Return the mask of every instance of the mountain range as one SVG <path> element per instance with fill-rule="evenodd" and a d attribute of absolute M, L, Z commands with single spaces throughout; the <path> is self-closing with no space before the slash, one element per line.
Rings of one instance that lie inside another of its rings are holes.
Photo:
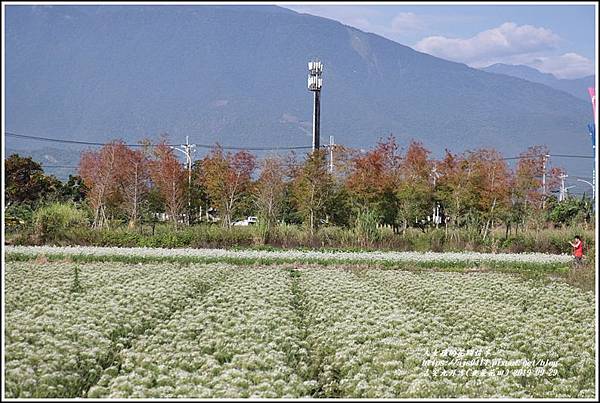
<path fill-rule="evenodd" d="M 494 147 L 507 156 L 517 155 L 531 145 L 546 144 L 552 153 L 592 155 L 586 124 L 592 120 L 591 103 L 550 86 L 437 58 L 371 33 L 367 33 L 335 21 L 274 6 L 131 5 L 42 6 L 8 5 L 5 9 L 5 102 L 6 130 L 20 134 L 100 143 L 117 137 L 133 143 L 144 137 L 158 138 L 160 133 L 168 133 L 172 142 L 183 142 L 187 134 L 194 144 L 219 144 L 242 147 L 311 146 L 312 95 L 307 89 L 307 61 L 318 57 L 324 65 L 321 111 L 321 143 L 327 143 L 330 135 L 335 136 L 335 143 L 369 149 L 381 138 L 393 133 L 404 147 L 411 138 L 421 141 L 438 158 L 447 149 L 458 152 L 479 147 Z M 577 159 L 551 160 L 578 173 L 592 172 L 592 160 Z M 51 144 L 7 137 L 7 149 L 38 150 Z M 79 147 L 68 151 L 76 165 Z"/>
<path fill-rule="evenodd" d="M 534 68 L 523 65 L 512 65 L 497 63 L 481 69 L 481 70 L 493 73 L 503 74 L 546 85 L 553 88 L 566 92 L 585 101 L 590 101 L 588 90 L 589 87 L 595 87 L 595 76 L 591 75 L 575 79 L 559 79 L 552 74 L 548 73 L 544 73 Z"/>

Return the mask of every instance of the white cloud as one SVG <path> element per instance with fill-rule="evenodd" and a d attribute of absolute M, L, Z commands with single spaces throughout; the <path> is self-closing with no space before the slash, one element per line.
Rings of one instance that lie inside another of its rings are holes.
<path fill-rule="evenodd" d="M 585 57 L 576 53 L 566 53 L 559 56 L 552 56 L 548 57 L 542 56 L 537 57 L 527 64 L 545 73 L 552 73 L 558 78 L 563 78 L 567 79 L 580 77 L 595 74 L 594 64 L 592 61 Z"/>
<path fill-rule="evenodd" d="M 419 31 L 425 29 L 425 21 L 415 14 L 411 12 L 403 12 L 398 14 L 392 19 L 391 24 L 391 31 L 397 33 L 405 32 L 410 31 Z"/>
<path fill-rule="evenodd" d="M 549 29 L 525 25 L 520 26 L 511 22 L 506 22 L 500 26 L 489 30 L 483 31 L 470 38 L 449 38 L 442 36 L 432 36 L 419 40 L 414 49 L 446 59 L 465 63 L 475 66 L 484 64 L 492 59 L 523 54 L 530 54 L 555 48 L 561 39 Z"/>
<path fill-rule="evenodd" d="M 307 5 L 285 5 L 285 7 L 300 13 L 306 13 L 336 20 L 342 23 L 359 29 L 368 32 L 375 33 L 393 40 L 399 40 L 403 34 L 415 33 L 423 30 L 436 21 L 436 17 L 420 15 L 410 12 L 401 12 L 397 14 L 389 21 L 384 5 L 378 8 L 361 6 L 353 6 L 347 5 L 341 6 L 321 5 L 317 6 Z"/>
<path fill-rule="evenodd" d="M 372 9 L 359 6 L 341 6 L 321 5 L 317 6 L 307 5 L 283 5 L 287 8 L 300 13 L 305 13 L 331 19 L 336 20 L 344 24 L 348 25 L 370 32 L 375 32 L 374 26 L 371 21 L 381 16 L 381 13 Z"/>
<path fill-rule="evenodd" d="M 476 68 L 488 66 L 495 63 L 520 64 L 531 66 L 543 72 L 551 73 L 560 78 L 574 78 L 595 73 L 594 62 L 576 53 L 567 53 L 558 45 L 564 45 L 561 38 L 549 29 L 530 25 L 518 25 L 512 22 L 506 22 L 500 26 L 480 32 L 469 38 L 454 38 L 443 36 L 429 36 L 417 42 L 415 49 L 442 58 L 467 64 Z M 470 15 L 447 15 L 400 12 L 390 20 L 384 12 L 386 7 L 377 8 L 358 6 L 318 6 L 306 5 L 290 6 L 286 7 L 297 11 L 334 19 L 367 32 L 372 32 L 404 44 L 411 41 L 425 30 L 433 32 L 440 27 L 450 24 L 468 24 L 479 21 L 481 17 Z"/>

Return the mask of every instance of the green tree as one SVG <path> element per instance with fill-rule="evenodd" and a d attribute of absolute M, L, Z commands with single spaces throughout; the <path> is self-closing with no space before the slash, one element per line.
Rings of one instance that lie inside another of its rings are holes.
<path fill-rule="evenodd" d="M 140 231 L 142 231 L 143 224 L 147 224 L 151 226 L 152 230 L 152 235 L 154 235 L 156 225 L 159 221 L 158 214 L 165 211 L 165 203 L 159 191 L 156 186 L 151 186 L 148 191 L 145 198 L 142 201 L 140 205 Z"/>
<path fill-rule="evenodd" d="M 281 222 L 287 224 L 294 224 L 298 225 L 302 223 L 302 216 L 298 210 L 297 206 L 294 199 L 293 184 L 292 182 L 289 182 L 284 185 L 280 217 L 281 215 Z"/>
<path fill-rule="evenodd" d="M 403 224 L 404 230 L 410 222 L 410 224 L 417 223 L 432 213 L 433 199 L 433 186 L 431 180 L 431 175 L 433 166 L 432 162 L 428 158 L 429 151 L 423 147 L 421 143 L 412 140 L 402 161 L 400 173 L 400 180 L 396 192 L 396 196 L 399 202 L 399 207 L 397 210 L 398 217 Z"/>
<path fill-rule="evenodd" d="M 355 155 L 350 161 L 350 168 L 346 178 L 346 186 L 354 207 L 356 217 L 362 212 L 371 210 L 375 211 L 375 215 L 384 224 L 392 225 L 397 232 L 397 214 L 399 203 L 396 193 L 399 184 L 401 160 L 399 153 L 399 148 L 393 136 L 389 136 L 386 140 L 379 141 L 376 147 L 366 153 Z"/>
<path fill-rule="evenodd" d="M 329 217 L 329 222 L 333 225 L 344 227 L 348 227 L 352 221 L 352 205 L 351 198 L 347 189 L 344 184 L 337 181 L 335 181 L 331 190 L 332 192 L 331 196 L 328 201 L 326 206 L 326 210 Z"/>
<path fill-rule="evenodd" d="M 63 184 L 60 190 L 60 197 L 61 201 L 65 202 L 69 202 L 80 203 L 84 201 L 86 193 L 88 190 L 81 176 L 77 175 L 69 175 L 67 182 Z"/>
<path fill-rule="evenodd" d="M 253 205 L 256 209 L 258 215 L 262 238 L 262 242 L 268 242 L 271 232 L 273 226 L 275 226 L 280 215 L 283 202 L 284 191 L 286 184 L 286 180 L 283 163 L 282 159 L 275 157 L 268 157 L 261 163 L 261 174 L 254 186 Z"/>
<path fill-rule="evenodd" d="M 232 225 L 235 218 L 242 208 L 248 209 L 249 196 L 252 192 L 252 175 L 256 164 L 254 156 L 246 151 L 240 151 L 234 154 L 224 153 L 222 148 L 217 144 L 201 162 L 199 184 L 204 188 L 215 208 L 219 211 L 223 226 L 228 227 Z"/>
<path fill-rule="evenodd" d="M 570 225 L 584 223 L 586 222 L 586 217 L 589 217 L 591 212 L 591 204 L 589 200 L 584 197 L 580 198 L 572 197 L 568 197 L 559 203 L 556 199 L 549 199 L 548 202 L 547 207 L 549 211 L 547 218 L 557 226 Z"/>
<path fill-rule="evenodd" d="M 211 204 L 211 202 L 205 188 L 202 184 L 202 160 L 197 160 L 193 162 L 192 169 L 192 186 L 188 191 L 190 192 L 191 208 L 191 223 L 200 222 L 207 216 L 207 212 Z"/>
<path fill-rule="evenodd" d="M 19 203 L 27 203 L 35 206 L 42 200 L 60 191 L 62 184 L 58 179 L 53 176 L 45 175 L 41 165 L 37 162 L 33 161 L 31 157 L 22 157 L 17 154 L 14 154 L 5 159 L 5 202 L 6 206 Z"/>
<path fill-rule="evenodd" d="M 326 154 L 324 150 L 317 150 L 309 154 L 303 165 L 298 171 L 296 176 L 293 180 L 293 196 L 300 214 L 303 218 L 304 224 L 308 226 L 312 236 L 321 220 L 325 219 L 327 214 L 326 207 L 332 195 L 333 181 L 332 177 L 327 168 Z"/>

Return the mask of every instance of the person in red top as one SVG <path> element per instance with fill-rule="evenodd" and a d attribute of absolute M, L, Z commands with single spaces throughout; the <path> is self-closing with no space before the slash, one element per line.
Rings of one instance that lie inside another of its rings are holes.
<path fill-rule="evenodd" d="M 582 264 L 581 263 L 583 256 L 583 243 L 580 237 L 579 235 L 575 236 L 574 242 L 569 242 L 570 244 L 573 248 L 573 254 L 575 258 L 575 266 L 578 267 Z"/>

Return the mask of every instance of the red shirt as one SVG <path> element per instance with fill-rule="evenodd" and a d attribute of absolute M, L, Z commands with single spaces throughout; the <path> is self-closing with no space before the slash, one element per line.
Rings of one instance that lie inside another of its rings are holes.
<path fill-rule="evenodd" d="M 575 246 L 573 246 L 573 252 L 575 257 L 582 257 L 583 255 L 583 243 L 581 240 L 577 240 L 575 244 Z"/>

